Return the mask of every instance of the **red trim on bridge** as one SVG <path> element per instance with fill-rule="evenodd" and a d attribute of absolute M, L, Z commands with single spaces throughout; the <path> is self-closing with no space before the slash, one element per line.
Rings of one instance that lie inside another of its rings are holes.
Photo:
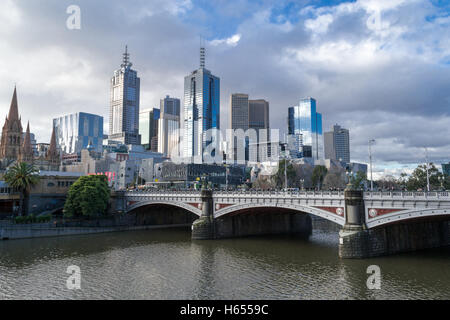
<path fill-rule="evenodd" d="M 232 204 L 226 204 L 216 203 L 215 207 L 216 211 L 220 210 L 227 207 L 234 205 Z"/>
<path fill-rule="evenodd" d="M 403 211 L 406 209 L 386 209 L 372 208 L 368 208 L 368 218 L 371 219 L 384 215 L 395 212 Z"/>
<path fill-rule="evenodd" d="M 320 209 L 326 211 L 327 211 L 336 215 L 343 217 L 345 212 L 343 207 L 316 207 L 314 208 Z"/>

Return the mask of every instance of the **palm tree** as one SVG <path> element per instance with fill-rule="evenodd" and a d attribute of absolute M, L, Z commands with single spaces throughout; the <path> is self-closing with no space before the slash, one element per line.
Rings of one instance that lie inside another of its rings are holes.
<path fill-rule="evenodd" d="M 20 192 L 19 213 L 23 217 L 24 205 L 24 200 L 26 197 L 28 192 L 32 187 L 38 183 L 40 178 L 38 174 L 38 170 L 34 166 L 24 162 L 21 162 L 16 164 L 12 167 L 8 169 L 7 173 L 5 175 L 5 180 L 8 185 L 12 188 L 14 188 Z"/>

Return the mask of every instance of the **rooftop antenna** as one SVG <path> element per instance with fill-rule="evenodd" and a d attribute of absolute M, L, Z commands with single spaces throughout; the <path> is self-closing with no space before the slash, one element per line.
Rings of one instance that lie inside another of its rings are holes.
<path fill-rule="evenodd" d="M 121 67 L 131 67 L 132 65 L 132 63 L 130 63 L 130 54 L 128 52 L 128 46 L 126 45 L 125 49 L 125 53 L 123 55 L 123 65 L 122 63 Z"/>
<path fill-rule="evenodd" d="M 200 38 L 200 68 L 205 68 L 205 50 L 204 41 L 201 40 L 203 40 L 201 36 Z"/>

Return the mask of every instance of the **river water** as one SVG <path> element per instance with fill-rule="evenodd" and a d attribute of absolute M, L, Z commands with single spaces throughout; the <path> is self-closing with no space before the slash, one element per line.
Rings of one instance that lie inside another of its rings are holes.
<path fill-rule="evenodd" d="M 190 231 L 183 229 L 167 229 L 103 234 L 57 238 L 48 238 L 8 241 L 0 241 L 0 299 L 292 299 L 296 300 L 311 299 L 450 299 L 450 248 L 439 249 L 364 260 L 342 260 L 338 258 L 337 233 L 316 231 L 308 241 L 285 236 L 266 236 L 235 239 L 194 242 L 190 240 Z M 73 265 L 79 266 L 81 271 L 81 290 L 69 290 L 66 285 L 68 277 L 67 268 Z M 381 288 L 373 290 L 367 288 L 367 268 L 371 265 L 379 265 L 381 273 Z"/>

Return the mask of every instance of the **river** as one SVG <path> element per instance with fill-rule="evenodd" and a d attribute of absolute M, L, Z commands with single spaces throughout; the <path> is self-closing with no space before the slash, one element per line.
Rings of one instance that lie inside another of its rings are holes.
<path fill-rule="evenodd" d="M 69 237 L 6 241 L 0 241 L 0 299 L 292 299 L 296 300 L 313 299 L 450 299 L 450 248 L 444 248 L 364 260 L 342 260 L 338 258 L 337 233 L 316 231 L 308 241 L 286 236 L 266 236 L 234 239 L 194 242 L 190 240 L 190 231 L 183 229 L 168 229 L 101 234 Z M 66 285 L 68 277 L 67 268 L 74 265 L 81 269 L 81 290 L 69 290 Z M 366 283 L 369 276 L 366 269 L 371 265 L 380 266 L 381 276 L 380 289 L 368 289 Z"/>

